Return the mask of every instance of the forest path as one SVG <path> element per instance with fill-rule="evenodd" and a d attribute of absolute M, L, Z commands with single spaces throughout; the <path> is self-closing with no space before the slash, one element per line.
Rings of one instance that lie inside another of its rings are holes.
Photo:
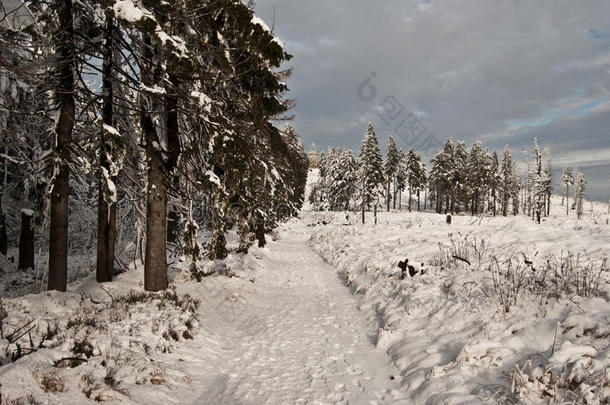
<path fill-rule="evenodd" d="M 306 245 L 311 230 L 302 218 L 285 225 L 279 229 L 280 241 L 270 242 L 260 258 L 261 264 L 251 289 L 234 290 L 228 287 L 220 305 L 217 293 L 208 303 L 215 306 L 213 310 L 206 310 L 207 302 L 202 302 L 202 328 L 213 328 L 216 343 L 223 348 L 212 357 L 207 352 L 204 359 L 193 359 L 188 366 L 193 376 L 193 400 L 179 403 L 248 405 L 253 404 L 375 404 L 404 403 L 405 396 L 399 390 L 397 380 L 391 378 L 396 372 L 385 353 L 372 345 L 376 332 L 364 314 L 357 309 L 357 300 L 340 280 L 335 270 L 324 262 Z M 205 342 L 201 342 L 204 351 Z"/>

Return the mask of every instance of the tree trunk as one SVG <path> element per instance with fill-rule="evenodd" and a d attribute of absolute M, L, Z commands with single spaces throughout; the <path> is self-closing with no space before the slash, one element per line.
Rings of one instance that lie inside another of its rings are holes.
<path fill-rule="evenodd" d="M 412 210 L 412 189 L 413 188 L 409 187 L 409 200 L 408 205 L 409 203 L 408 211 L 411 212 Z"/>
<path fill-rule="evenodd" d="M 387 194 L 386 198 L 387 210 L 389 213 L 390 209 L 390 186 L 391 182 L 388 178 L 387 185 Z"/>
<path fill-rule="evenodd" d="M 362 224 L 365 224 L 365 209 L 364 204 L 362 204 L 361 211 L 362 220 Z"/>
<path fill-rule="evenodd" d="M 417 192 L 417 198 L 418 212 L 422 211 L 421 210 L 421 207 L 420 202 L 421 204 L 420 193 L 421 195 L 421 190 L 418 189 Z"/>
<path fill-rule="evenodd" d="M 397 194 L 396 186 L 397 180 L 396 182 L 396 177 L 394 178 L 393 191 L 393 209 L 396 210 Z"/>
<path fill-rule="evenodd" d="M 428 210 L 427 209 L 428 195 L 428 191 L 427 187 L 424 187 L 424 211 Z"/>
<path fill-rule="evenodd" d="M 374 224 L 377 225 L 377 203 L 375 203 L 374 208 Z"/>
<path fill-rule="evenodd" d="M 172 75 L 170 75 L 170 81 L 171 85 L 166 94 L 167 115 L 166 119 L 168 148 L 168 171 L 172 181 L 175 191 L 179 188 L 179 177 L 174 175 L 177 167 L 180 154 L 179 125 L 178 122 L 178 97 L 177 93 L 178 83 L 177 79 Z M 168 242 L 173 243 L 177 243 L 179 239 L 179 229 L 180 215 L 174 204 L 172 204 L 168 215 L 168 230 L 167 234 Z"/>
<path fill-rule="evenodd" d="M 6 219 L 5 214 L 2 203 L 2 196 L 0 196 L 0 254 L 7 256 L 8 244 L 6 226 Z"/>
<path fill-rule="evenodd" d="M 144 281 L 146 291 L 158 291 L 166 289 L 168 285 L 167 274 L 166 247 L 167 225 L 167 199 L 165 166 L 160 148 L 160 143 L 151 117 L 152 105 L 152 96 L 143 94 L 141 98 L 143 102 L 141 106 L 141 125 L 146 143 L 146 154 L 148 165 L 147 209 L 146 228 L 146 239 Z M 150 63 L 154 57 L 150 37 L 144 33 L 144 60 L 149 62 L 144 62 L 141 74 L 144 86 L 150 87 L 154 84 L 152 78 L 152 67 Z"/>
<path fill-rule="evenodd" d="M 569 215 L 569 186 L 567 186 L 566 189 L 566 215 Z"/>
<path fill-rule="evenodd" d="M 399 203 L 398 206 L 399 206 L 399 210 L 402 210 L 402 191 L 400 190 L 399 189 L 398 194 Z"/>
<path fill-rule="evenodd" d="M 59 22 L 61 29 L 57 34 L 57 71 L 59 79 L 58 88 L 54 89 L 59 106 L 59 117 L 56 127 L 55 142 L 53 150 L 55 176 L 51 185 L 49 239 L 49 257 L 48 290 L 66 291 L 67 287 L 68 231 L 68 224 L 69 208 L 68 204 L 69 192 L 69 170 L 70 148 L 72 141 L 72 133 L 75 117 L 74 82 L 74 71 L 75 53 L 73 35 L 73 29 L 72 0 L 58 0 L 59 9 Z"/>
<path fill-rule="evenodd" d="M 101 282 L 112 281 L 114 270 L 116 223 L 116 202 L 109 203 L 102 186 L 106 180 L 104 172 L 111 176 L 109 180 L 116 184 L 116 177 L 110 174 L 111 169 L 108 154 L 112 153 L 112 146 L 107 142 L 104 129 L 101 134 L 100 163 L 98 199 L 98 228 L 96 281 Z M 109 126 L 113 126 L 113 79 L 112 74 L 113 52 L 113 40 L 114 23 L 112 17 L 107 14 L 107 22 L 105 36 L 103 71 L 103 123 Z"/>
<path fill-rule="evenodd" d="M 31 268 L 33 269 L 35 265 L 34 260 L 34 232 L 32 220 L 34 215 L 33 211 L 25 209 L 21 211 L 21 229 L 19 243 L 19 258 L 18 269 L 24 270 Z"/>

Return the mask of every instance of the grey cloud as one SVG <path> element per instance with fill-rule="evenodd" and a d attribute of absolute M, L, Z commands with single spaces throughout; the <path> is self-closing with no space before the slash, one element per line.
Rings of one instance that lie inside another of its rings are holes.
<path fill-rule="evenodd" d="M 392 95 L 411 112 L 418 112 L 428 132 L 442 139 L 453 137 L 470 143 L 481 138 L 488 147 L 501 148 L 508 143 L 515 152 L 530 147 L 534 135 L 553 148 L 555 155 L 568 156 L 610 146 L 610 117 L 608 112 L 592 113 L 573 119 L 558 117 L 546 125 L 513 129 L 509 123 L 515 120 L 533 120 L 557 110 L 575 97 L 583 100 L 610 97 L 610 44 L 603 34 L 610 32 L 610 3 L 606 1 L 541 0 L 534 2 L 522 0 L 445 0 L 441 1 L 389 0 L 374 2 L 366 0 L 257 0 L 256 13 L 271 25 L 275 8 L 275 32 L 286 44 L 287 50 L 296 56 L 293 60 L 294 74 L 288 83 L 297 102 L 295 125 L 307 146 L 314 142 L 320 148 L 337 145 L 358 149 L 369 119 L 375 123 L 379 137 L 383 143 L 394 126 L 384 124 L 375 113 L 375 107 L 385 96 Z M 374 103 L 364 103 L 356 97 L 356 87 L 372 72 L 376 72 L 375 84 L 379 94 Z M 609 177 L 598 164 L 591 174 L 592 193 L 600 198 L 607 193 L 601 184 Z"/>

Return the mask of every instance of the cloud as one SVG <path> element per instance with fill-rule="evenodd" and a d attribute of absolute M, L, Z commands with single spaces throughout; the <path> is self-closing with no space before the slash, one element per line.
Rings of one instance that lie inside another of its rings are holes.
<path fill-rule="evenodd" d="M 384 123 L 375 112 L 386 96 L 394 96 L 406 110 L 416 114 L 428 131 L 441 140 L 451 136 L 471 143 L 479 138 L 492 148 L 510 144 L 513 150 L 527 149 L 537 135 L 567 162 L 591 150 L 606 150 L 610 145 L 610 30 L 610 3 L 604 1 L 542 0 L 534 2 L 522 0 L 430 0 L 386 0 L 380 3 L 363 0 L 304 1 L 290 0 L 257 0 L 256 11 L 271 27 L 275 10 L 275 32 L 286 44 L 287 50 L 294 54 L 294 74 L 288 83 L 297 102 L 295 126 L 308 146 L 314 141 L 318 147 L 341 145 L 357 150 L 369 120 L 373 121 L 383 144 L 397 123 Z M 357 98 L 356 89 L 372 72 L 376 74 L 373 82 L 378 94 L 374 101 L 366 103 Z"/>

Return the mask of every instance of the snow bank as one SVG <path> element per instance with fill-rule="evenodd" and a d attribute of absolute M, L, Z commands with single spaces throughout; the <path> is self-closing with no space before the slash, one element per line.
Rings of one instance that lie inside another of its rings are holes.
<path fill-rule="evenodd" d="M 403 385 L 411 394 L 412 403 L 437 404 L 471 402 L 499 403 L 505 400 L 544 403 L 551 397 L 565 399 L 581 398 L 584 403 L 603 403 L 610 398 L 607 382 L 610 368 L 610 306 L 607 268 L 603 260 L 610 242 L 610 226 L 594 217 L 579 222 L 560 215 L 549 217 L 539 226 L 526 217 L 454 217 L 453 225 L 445 225 L 445 216 L 428 213 L 393 212 L 378 214 L 379 226 L 358 224 L 360 213 L 314 213 L 307 217 L 314 232 L 309 244 L 325 261 L 334 266 L 353 292 L 361 296 L 361 307 L 378 326 L 377 347 L 386 351 L 400 371 Z M 591 278 L 599 281 L 597 289 L 586 298 L 575 293 L 589 262 L 594 270 Z M 581 252 L 579 270 L 572 275 L 551 273 L 564 271 L 568 251 Z M 397 264 L 406 258 L 417 269 L 425 273 L 401 281 Z M 458 251 L 470 264 L 452 257 Z M 534 263 L 531 267 L 525 264 L 526 258 Z"/>

